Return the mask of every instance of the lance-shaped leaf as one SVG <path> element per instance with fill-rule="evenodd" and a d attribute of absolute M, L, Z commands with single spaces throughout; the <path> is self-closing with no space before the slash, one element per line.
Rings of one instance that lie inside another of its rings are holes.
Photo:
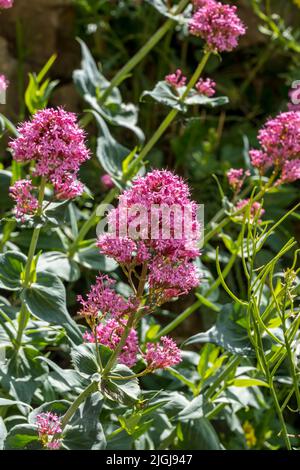
<path fill-rule="evenodd" d="M 24 269 L 27 260 L 26 256 L 21 253 L 10 251 L 0 255 L 0 287 L 4 289 L 11 290 L 18 290 L 22 288 L 21 275 Z"/>

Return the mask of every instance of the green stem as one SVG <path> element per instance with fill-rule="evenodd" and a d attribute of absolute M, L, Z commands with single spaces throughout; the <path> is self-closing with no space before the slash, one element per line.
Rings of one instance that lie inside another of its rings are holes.
<path fill-rule="evenodd" d="M 61 421 L 61 427 L 63 431 L 64 429 L 76 411 L 79 407 L 81 403 L 85 401 L 90 395 L 98 390 L 98 383 L 96 382 L 91 382 L 88 386 L 75 400 L 71 405 L 63 417 Z"/>
<path fill-rule="evenodd" d="M 169 126 L 173 121 L 179 112 L 179 109 L 172 109 L 161 124 L 147 143 L 141 151 L 139 155 L 129 166 L 129 171 L 139 163 L 142 162 L 147 155 Z M 185 99 L 190 91 L 194 86 L 198 80 L 201 75 L 210 56 L 211 52 L 206 52 L 203 57 L 187 86 L 185 91 L 181 97 L 179 101 L 183 103 Z"/>
<path fill-rule="evenodd" d="M 287 291 L 288 287 L 286 284 L 285 289 L 284 298 L 282 306 L 281 316 L 282 320 L 282 327 L 284 335 L 284 339 L 290 370 L 294 386 L 297 403 L 298 410 L 300 410 L 300 393 L 299 389 L 297 373 L 295 368 L 295 364 L 293 359 L 293 355 L 290 343 L 288 339 L 286 321 L 285 315 L 285 311 L 287 300 Z"/>
<path fill-rule="evenodd" d="M 114 87 L 117 87 L 128 75 L 136 66 L 153 48 L 174 25 L 175 24 L 174 20 L 170 18 L 165 22 L 139 51 L 129 60 L 113 78 L 109 86 L 102 95 L 101 100 L 103 102 L 105 102 L 106 98 L 110 95 Z M 175 12 L 175 16 L 179 14 L 185 9 L 189 2 L 189 0 L 181 0 Z"/>
<path fill-rule="evenodd" d="M 129 333 L 133 325 L 135 318 L 134 312 L 132 312 L 127 322 L 126 326 L 122 335 L 120 341 L 110 357 L 102 373 L 102 378 L 107 378 L 107 376 L 116 363 L 117 359 L 123 348 L 126 342 Z"/>
<path fill-rule="evenodd" d="M 38 240 L 41 229 L 40 225 L 34 229 L 32 236 L 25 268 L 23 287 L 26 288 L 29 286 L 32 281 L 32 264 L 35 253 Z M 16 341 L 16 351 L 18 352 L 21 346 L 23 333 L 29 319 L 29 314 L 25 305 L 22 301 L 18 324 L 18 331 Z M 37 216 L 40 216 L 42 214 L 43 206 L 42 208 L 44 196 L 46 184 L 45 178 L 42 178 L 39 191 Z"/>
<path fill-rule="evenodd" d="M 265 355 L 261 335 L 259 329 L 257 320 L 254 315 L 253 322 L 254 331 L 255 333 L 257 342 L 255 346 L 256 354 L 263 371 L 268 382 L 271 394 L 275 407 L 278 418 L 280 422 L 285 444 L 288 450 L 292 450 L 291 444 L 289 439 L 287 430 L 285 422 L 281 408 L 279 403 L 274 385 L 273 378 L 270 371 Z M 255 311 L 253 308 L 253 315 Z"/>

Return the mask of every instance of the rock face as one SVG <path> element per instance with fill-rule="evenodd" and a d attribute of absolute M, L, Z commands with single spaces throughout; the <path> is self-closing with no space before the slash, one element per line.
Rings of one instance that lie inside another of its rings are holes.
<path fill-rule="evenodd" d="M 72 70 L 77 66 L 80 59 L 79 49 L 75 39 L 75 13 L 72 0 L 15 0 L 13 8 L 1 12 L 0 17 L 0 73 L 5 73 L 11 84 L 8 93 L 6 106 L 1 106 L 0 112 L 4 112 L 15 120 L 19 116 L 18 94 L 23 77 L 25 89 L 28 82 L 28 71 L 38 72 L 54 52 L 58 57 L 50 73 L 51 77 L 60 79 L 67 94 L 60 93 L 56 99 L 56 104 L 60 104 L 60 94 L 65 103 L 68 103 L 68 85 L 71 81 Z M 76 108 L 76 101 L 73 93 L 69 103 Z"/>

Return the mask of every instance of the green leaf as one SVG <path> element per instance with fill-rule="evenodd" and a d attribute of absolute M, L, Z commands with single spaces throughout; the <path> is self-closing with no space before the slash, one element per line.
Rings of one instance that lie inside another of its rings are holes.
<path fill-rule="evenodd" d="M 37 269 L 40 271 L 46 271 L 58 276 L 62 279 L 69 282 L 74 282 L 78 280 L 80 276 L 80 270 L 75 262 L 71 259 L 64 253 L 60 252 L 53 251 L 51 252 L 42 253 L 38 260 Z"/>
<path fill-rule="evenodd" d="M 35 425 L 37 415 L 41 413 L 48 412 L 56 413 L 59 416 L 63 416 L 71 405 L 71 403 L 65 400 L 55 400 L 51 402 L 46 402 L 41 405 L 41 406 L 34 409 L 28 416 L 28 420 L 29 424 L 34 425 Z"/>
<path fill-rule="evenodd" d="M 70 422 L 66 427 L 64 433 L 63 448 L 70 450 L 102 450 L 106 448 L 106 440 L 102 426 L 99 421 L 101 410 L 103 405 L 103 401 L 98 391 L 89 396 L 76 412 Z"/>
<path fill-rule="evenodd" d="M 176 5 L 172 8 L 171 9 L 166 1 L 167 0 L 146 0 L 146 2 L 156 9 L 159 13 L 168 18 L 170 18 L 177 22 L 182 23 L 187 22 L 182 14 L 175 15 L 175 12 L 178 6 L 179 5 Z"/>
<path fill-rule="evenodd" d="M 191 420 L 202 418 L 204 416 L 203 405 L 203 395 L 200 395 L 196 397 L 178 414 L 178 418 L 179 422 L 188 422 Z"/>
<path fill-rule="evenodd" d="M 96 348 L 96 344 L 89 343 L 85 343 L 75 347 L 71 351 L 71 356 L 72 362 L 76 370 L 81 373 L 85 375 L 90 376 L 99 371 L 99 367 L 96 360 Z"/>
<path fill-rule="evenodd" d="M 4 212 L 9 209 L 13 206 L 13 201 L 11 197 L 9 197 L 9 187 L 11 186 L 12 178 L 12 174 L 10 171 L 2 170 L 0 172 L 0 181 L 1 195 L 0 204 L 1 212 L 3 211 Z"/>
<path fill-rule="evenodd" d="M 184 450 L 221 450 L 222 448 L 221 444 L 217 435 L 213 427 L 209 421 L 205 418 L 200 418 L 200 419 L 189 421 L 189 422 L 180 424 L 179 442 L 176 448 Z"/>
<path fill-rule="evenodd" d="M 7 435 L 4 445 L 4 450 L 12 450 L 30 448 L 30 444 L 36 443 L 38 440 L 38 435 L 36 426 L 28 424 L 20 424 L 13 427 Z"/>
<path fill-rule="evenodd" d="M 233 380 L 231 384 L 232 385 L 238 387 L 249 387 L 258 386 L 265 387 L 269 388 L 269 384 L 264 381 L 259 379 L 253 379 L 249 377 L 244 377 L 242 376 L 238 378 Z"/>
<path fill-rule="evenodd" d="M 101 97 L 110 84 L 110 83 L 100 72 L 89 50 L 86 45 L 82 40 L 78 39 L 81 47 L 82 56 L 81 69 L 75 70 L 73 74 L 73 80 L 80 94 L 93 110 L 104 118 L 108 122 L 113 125 L 124 127 L 132 131 L 137 137 L 140 142 L 144 142 L 144 134 L 137 125 L 137 108 L 132 104 L 123 104 L 122 97 L 118 88 L 114 87 L 110 94 L 104 102 L 101 101 Z"/>
<path fill-rule="evenodd" d="M 139 397 L 140 393 L 140 389 L 137 377 L 129 380 L 126 379 L 122 380 L 102 380 L 100 387 L 101 393 L 106 397 L 112 400 L 117 401 L 122 404 L 131 405 L 137 401 Z M 119 364 L 112 370 L 111 376 L 122 377 L 127 377 L 133 375 L 132 371 L 128 367 L 124 365 Z"/>
<path fill-rule="evenodd" d="M 59 227 L 65 223 L 68 215 L 68 208 L 69 202 L 67 199 L 66 201 L 56 202 L 51 202 L 50 204 L 46 203 L 47 205 L 44 211 L 44 215 L 48 222 L 50 222 L 53 226 L 58 227 Z"/>
<path fill-rule="evenodd" d="M 20 404 L 29 408 L 31 408 L 31 406 L 30 405 L 23 402 L 18 401 L 14 400 L 7 399 L 5 398 L 1 398 L 0 396 L 0 407 L 3 406 L 9 406 L 18 405 Z"/>
<path fill-rule="evenodd" d="M 226 104 L 229 102 L 228 98 L 223 96 L 214 98 L 210 98 L 204 95 L 202 95 L 195 90 L 191 90 L 186 98 L 182 101 L 182 97 L 186 90 L 185 86 L 174 89 L 167 82 L 163 81 L 159 81 L 155 86 L 153 90 L 149 91 L 144 91 L 141 96 L 140 101 L 143 101 L 144 97 L 150 97 L 156 101 L 160 103 L 182 112 L 187 112 L 188 106 L 193 106 L 197 105 L 202 106 L 208 106 L 213 108 L 219 106 Z"/>
<path fill-rule="evenodd" d="M 210 342 L 219 346 L 230 352 L 230 353 L 240 355 L 244 357 L 254 357 L 255 355 L 252 345 L 248 337 L 247 330 L 237 324 L 235 319 L 232 318 L 233 308 L 233 304 L 226 304 L 218 315 L 216 324 L 212 328 L 205 332 L 196 334 L 184 342 L 184 346 L 195 344 L 209 343 Z"/>
<path fill-rule="evenodd" d="M 208 106 L 212 108 L 219 107 L 217 106 L 222 106 L 229 103 L 229 101 L 228 97 L 224 96 L 222 96 L 211 98 L 201 94 L 195 90 L 191 90 L 188 95 L 186 99 L 184 101 L 185 104 L 191 106 L 197 105 L 202 106 Z"/>
<path fill-rule="evenodd" d="M 100 254 L 99 249 L 95 246 L 95 242 L 92 245 L 81 249 L 75 254 L 74 260 L 87 269 L 91 269 L 103 272 L 110 272 L 115 271 L 118 266 L 118 264 L 112 259 Z"/>
<path fill-rule="evenodd" d="M 63 326 L 67 332 L 71 340 L 77 342 L 82 341 L 82 338 L 80 330 L 67 311 L 66 302 L 66 294 L 64 286 L 62 282 L 58 277 L 46 272 L 37 272 L 37 279 L 33 284 L 22 292 L 22 298 L 30 313 L 36 317 L 51 324 L 55 324 Z"/>
<path fill-rule="evenodd" d="M 156 101 L 160 103 L 182 112 L 186 112 L 187 109 L 183 102 L 178 101 L 180 97 L 178 88 L 178 94 L 164 81 L 159 81 L 155 86 L 154 90 L 148 91 L 144 91 L 140 97 L 140 101 L 144 101 L 144 97 L 150 97 Z"/>
<path fill-rule="evenodd" d="M 97 139 L 97 148 L 96 155 L 100 163 L 104 170 L 112 176 L 117 181 L 122 179 L 123 173 L 122 167 L 123 165 L 123 161 L 127 158 L 130 153 L 130 150 L 117 142 L 111 134 L 105 122 L 98 113 L 92 111 L 97 123 L 100 133 Z"/>
<path fill-rule="evenodd" d="M 21 253 L 9 251 L 3 254 L 0 254 L 0 287 L 4 289 L 11 290 L 18 290 L 22 288 L 21 278 L 21 274 L 23 271 L 27 260 L 26 256 Z"/>

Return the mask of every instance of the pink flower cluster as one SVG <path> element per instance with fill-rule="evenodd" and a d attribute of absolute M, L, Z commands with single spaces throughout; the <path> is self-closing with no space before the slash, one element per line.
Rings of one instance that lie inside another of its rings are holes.
<path fill-rule="evenodd" d="M 137 304 L 134 299 L 130 299 L 126 300 L 114 290 L 115 281 L 105 275 L 101 275 L 96 278 L 96 283 L 92 285 L 90 291 L 87 296 L 87 300 L 84 300 L 82 296 L 77 297 L 82 306 L 79 314 L 85 317 L 92 330 L 91 332 L 86 332 L 83 337 L 86 342 L 96 343 L 96 339 L 99 344 L 104 345 L 113 350 L 117 347 L 123 333 L 128 320 L 128 315 L 137 310 Z M 138 350 L 137 332 L 131 328 L 126 343 L 121 352 L 119 359 L 121 363 L 131 367 L 136 363 L 136 358 Z"/>
<path fill-rule="evenodd" d="M 0 92 L 2 92 L 6 91 L 9 85 L 9 82 L 5 76 L 6 75 L 1 74 L 0 77 Z"/>
<path fill-rule="evenodd" d="M 81 164 L 85 162 L 89 157 L 89 152 L 86 147 L 85 142 L 85 132 L 76 124 L 76 115 L 66 111 L 61 108 L 56 109 L 50 108 L 39 111 L 35 114 L 32 120 L 24 123 L 18 127 L 19 136 L 9 143 L 13 153 L 14 159 L 19 162 L 25 162 L 35 160 L 36 164 L 35 171 L 35 175 L 45 177 L 47 181 L 53 184 L 54 190 L 58 199 L 71 199 L 83 193 L 83 186 L 77 179 L 77 175 Z"/>
<path fill-rule="evenodd" d="M 268 120 L 264 127 L 259 131 L 258 138 L 262 150 L 251 150 L 250 154 L 252 165 L 260 170 L 261 175 L 270 167 L 274 167 L 276 172 L 281 175 L 277 184 L 299 180 L 300 168 L 300 112 L 291 111 L 279 114 L 276 118 Z"/>
<path fill-rule="evenodd" d="M 214 96 L 216 92 L 215 87 L 216 89 L 216 83 L 212 79 L 209 78 L 205 79 L 200 79 L 195 86 L 196 89 L 199 93 L 208 97 Z M 178 68 L 175 73 L 166 76 L 165 81 L 171 86 L 176 89 L 185 86 L 187 79 L 183 74 L 183 72 Z"/>
<path fill-rule="evenodd" d="M 32 195 L 33 188 L 34 190 L 31 180 L 27 179 L 23 179 L 15 182 L 15 183 L 9 190 L 10 195 L 16 203 L 16 205 L 14 209 L 14 213 L 17 219 L 23 222 L 26 220 L 26 215 L 31 215 L 35 214 L 38 208 L 38 201 L 36 197 Z"/>
<path fill-rule="evenodd" d="M 180 70 L 182 69 L 177 69 L 175 73 L 167 75 L 165 78 L 165 81 L 170 85 L 175 88 L 177 88 L 185 86 L 187 79 L 183 74 L 184 73 Z"/>
<path fill-rule="evenodd" d="M 190 21 L 189 28 L 191 34 L 201 37 L 206 43 L 206 48 L 214 52 L 232 51 L 238 44 L 238 40 L 240 36 L 245 34 L 246 28 L 236 13 L 237 6 L 225 5 L 220 2 L 212 0 L 208 0 L 206 1 L 197 1 L 195 6 L 199 6 Z"/>
<path fill-rule="evenodd" d="M 265 211 L 262 206 L 259 202 L 253 202 L 250 208 L 250 222 L 252 222 L 257 219 L 258 223 L 260 223 L 263 221 L 258 217 L 262 217 L 265 213 Z M 236 206 L 236 209 L 239 210 L 245 207 L 249 204 L 249 199 L 245 199 L 239 201 Z"/>
<path fill-rule="evenodd" d="M 125 300 L 121 295 L 117 294 L 113 287 L 115 285 L 115 281 L 106 275 L 99 275 L 96 279 L 96 283 L 90 287 L 90 291 L 87 296 L 87 300 L 84 300 L 80 294 L 77 299 L 81 303 L 82 307 L 79 314 L 87 318 L 100 318 L 108 315 L 114 318 L 120 318 L 135 308 L 135 304 L 131 299 Z"/>
<path fill-rule="evenodd" d="M 89 332 L 84 333 L 84 339 L 86 342 L 95 343 L 97 338 L 98 343 L 108 347 L 108 348 L 114 351 L 120 341 L 126 325 L 126 321 L 123 319 L 117 320 L 112 318 L 96 326 L 95 335 Z M 119 362 L 129 367 L 131 367 L 135 365 L 137 361 L 138 345 L 138 336 L 136 330 L 132 328 L 129 332 L 126 342 L 119 357 Z"/>
<path fill-rule="evenodd" d="M 196 87 L 196 88 L 199 93 L 208 97 L 210 97 L 214 96 L 216 92 L 215 87 L 216 89 L 216 82 L 209 78 L 205 79 L 201 79 L 197 82 Z"/>
<path fill-rule="evenodd" d="M 243 169 L 235 169 L 231 168 L 227 173 L 227 176 L 229 184 L 235 192 L 239 192 L 241 189 L 244 183 L 246 177 L 250 176 L 250 172 L 248 170 L 246 171 Z"/>
<path fill-rule="evenodd" d="M 147 265 L 152 301 L 156 298 L 156 302 L 162 303 L 165 295 L 165 300 L 169 300 L 171 291 L 177 295 L 185 294 L 199 283 L 199 275 L 192 261 L 200 254 L 198 246 L 200 233 L 200 228 L 197 218 L 197 206 L 190 198 L 189 188 L 179 177 L 168 171 L 155 170 L 144 177 L 140 177 L 133 181 L 132 188 L 124 192 L 119 198 L 119 206 L 110 212 L 108 217 L 111 224 L 116 227 L 115 233 L 107 233 L 99 237 L 97 244 L 101 253 L 111 257 L 121 264 L 125 264 L 128 269 L 132 269 L 142 264 Z M 136 208 L 141 208 L 143 213 L 142 217 L 137 218 Z M 139 225 L 139 230 L 132 235 L 131 226 Z M 170 212 L 170 208 L 177 208 L 177 214 Z M 189 214 L 188 223 L 184 223 L 186 214 Z M 157 227 L 157 231 L 153 237 L 153 227 Z M 176 235 L 179 228 L 180 234 Z"/>
<path fill-rule="evenodd" d="M 60 417 L 56 414 L 51 412 L 39 413 L 36 418 L 36 422 L 38 430 L 39 437 L 44 447 L 52 450 L 56 450 L 60 448 L 61 444 L 61 440 L 53 437 L 62 432 L 61 421 Z"/>
<path fill-rule="evenodd" d="M 152 370 L 170 367 L 177 364 L 181 362 L 181 353 L 175 342 L 170 338 L 166 336 L 161 337 L 161 343 L 148 343 L 147 346 L 146 351 L 143 356 L 147 364 L 147 369 Z"/>
<path fill-rule="evenodd" d="M 8 9 L 12 7 L 13 5 L 13 0 L 0 0 L 0 9 Z"/>

